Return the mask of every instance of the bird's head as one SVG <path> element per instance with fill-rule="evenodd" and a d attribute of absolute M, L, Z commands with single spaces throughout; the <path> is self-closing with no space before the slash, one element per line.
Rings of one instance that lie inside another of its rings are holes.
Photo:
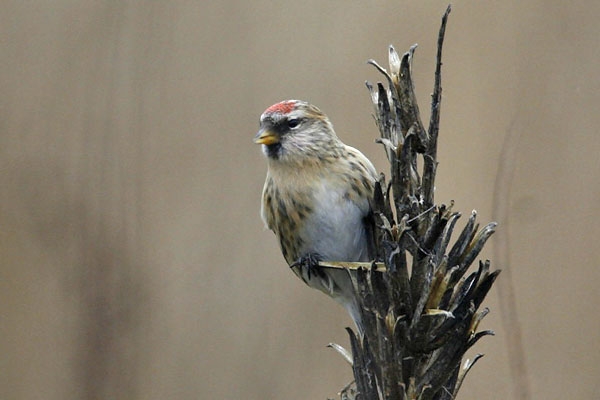
<path fill-rule="evenodd" d="M 263 152 L 270 160 L 291 163 L 301 163 L 309 160 L 322 159 L 336 152 L 341 143 L 338 139 L 328 118 L 316 107 L 306 102 L 298 100 L 287 100 L 275 104 L 266 109 L 260 118 L 260 129 L 254 138 L 255 143 L 263 145 Z"/>

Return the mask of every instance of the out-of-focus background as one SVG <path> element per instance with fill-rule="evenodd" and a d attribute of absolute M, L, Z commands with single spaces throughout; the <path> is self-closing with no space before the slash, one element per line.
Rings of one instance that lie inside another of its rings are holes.
<path fill-rule="evenodd" d="M 331 341 L 348 346 L 344 327 L 352 324 L 340 307 L 319 293 L 306 288 L 286 267 L 273 234 L 263 228 L 258 211 L 266 166 L 259 147 L 251 142 L 264 108 L 287 97 L 305 99 L 319 106 L 332 120 L 341 139 L 368 154 L 380 171 L 388 169 L 382 150 L 374 142 L 376 135 L 369 96 L 362 82 L 382 78 L 364 62 L 373 57 L 386 66 L 389 43 L 404 53 L 414 42 L 419 44 L 413 64 L 422 112 L 427 121 L 439 21 L 447 3 L 438 1 L 313 1 L 278 3 L 266 1 L 58 1 L 48 2 L 4 1 L 0 6 L 0 399 L 326 399 L 351 380 L 351 370 L 337 353 L 324 347 Z M 500 200 L 508 198 L 510 218 L 499 229 L 509 229 L 510 260 L 533 399 L 600 398 L 600 319 L 597 312 L 600 255 L 598 214 L 600 210 L 600 24 L 599 1 L 515 0 L 499 2 L 455 1 L 448 25 L 444 55 L 442 117 L 436 198 L 467 214 L 475 207 L 482 223 L 492 220 L 493 191 L 504 139 L 509 131 L 517 137 L 512 184 Z M 506 399 L 512 396 L 497 288 L 485 303 L 492 311 L 481 328 L 496 330 L 497 336 L 483 339 L 472 352 L 486 353 L 461 389 L 462 398 Z M 492 257 L 493 239 L 483 257 Z"/>

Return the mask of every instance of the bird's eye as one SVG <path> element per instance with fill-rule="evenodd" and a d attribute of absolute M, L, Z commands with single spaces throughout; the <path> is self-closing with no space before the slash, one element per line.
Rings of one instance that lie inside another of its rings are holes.
<path fill-rule="evenodd" d="M 298 127 L 300 124 L 300 119 L 296 118 L 292 118 L 287 121 L 287 126 L 292 129 Z"/>

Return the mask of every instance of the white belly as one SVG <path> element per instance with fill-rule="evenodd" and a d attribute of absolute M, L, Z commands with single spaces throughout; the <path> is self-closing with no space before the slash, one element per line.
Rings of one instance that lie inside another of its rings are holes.
<path fill-rule="evenodd" d="M 304 230 L 301 235 L 304 239 L 305 244 L 301 250 L 302 254 L 315 253 L 321 256 L 323 260 L 332 261 L 368 261 L 368 250 L 366 234 L 363 220 L 368 210 L 368 200 L 364 200 L 364 204 L 358 204 L 350 200 L 342 190 L 333 190 L 329 188 L 323 188 L 315 197 L 317 203 L 313 212 L 304 226 Z"/>

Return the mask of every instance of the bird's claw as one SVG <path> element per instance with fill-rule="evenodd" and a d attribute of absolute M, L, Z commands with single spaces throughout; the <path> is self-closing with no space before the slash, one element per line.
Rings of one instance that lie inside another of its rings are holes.
<path fill-rule="evenodd" d="M 319 275 L 321 272 L 319 269 L 319 263 L 322 259 L 322 257 L 315 253 L 310 253 L 301 257 L 292 264 L 291 263 L 290 268 L 298 267 L 302 273 L 301 275 L 305 275 L 303 273 L 305 270 L 307 277 L 309 281 L 311 278 L 311 274 L 315 276 Z"/>

